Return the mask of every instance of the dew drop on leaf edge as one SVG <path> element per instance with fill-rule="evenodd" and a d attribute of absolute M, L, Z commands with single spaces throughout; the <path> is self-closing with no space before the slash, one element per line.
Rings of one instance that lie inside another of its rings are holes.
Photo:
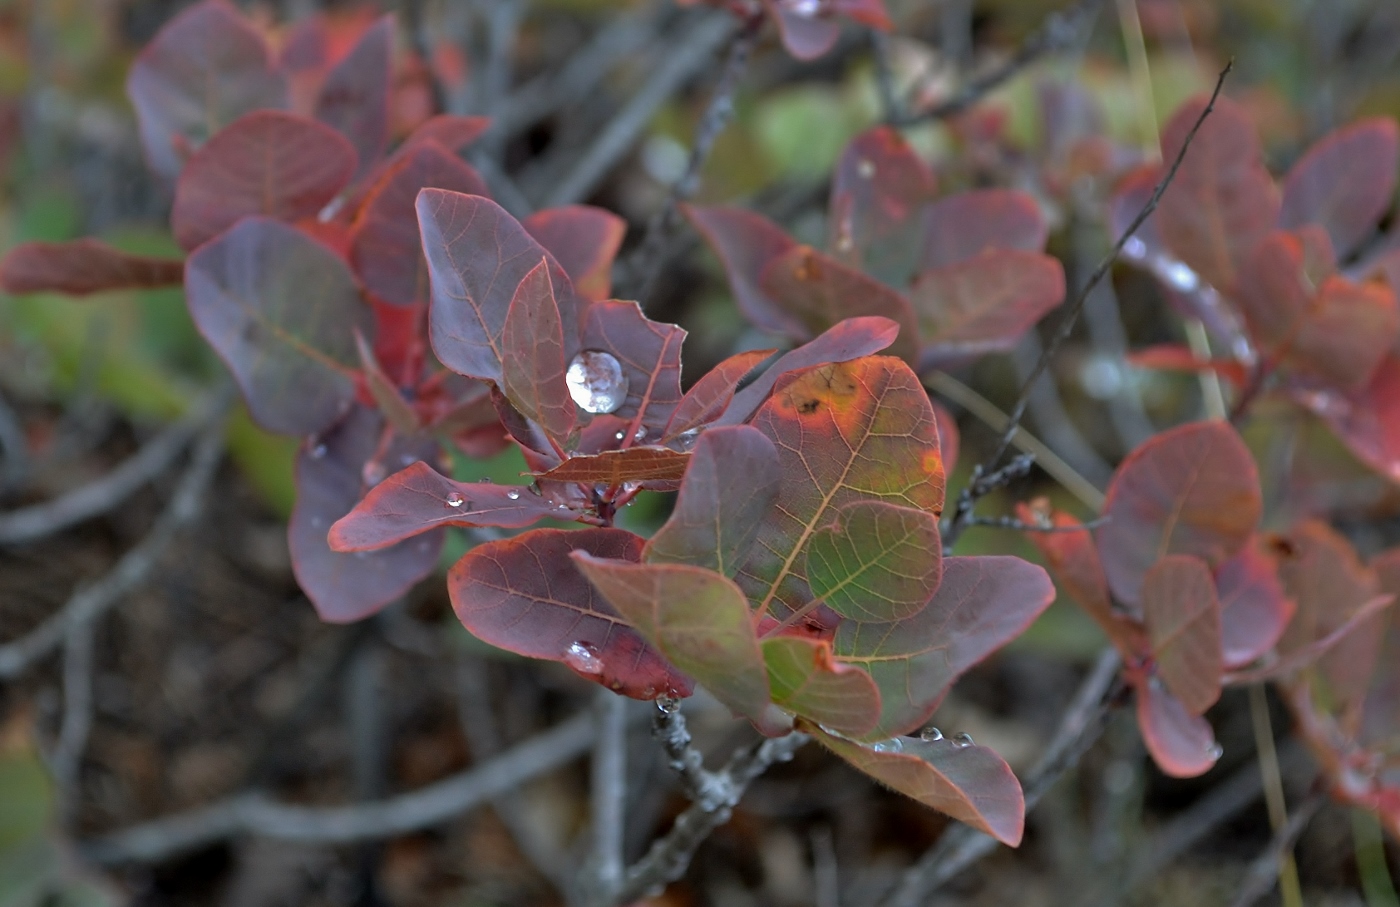
<path fill-rule="evenodd" d="M 592 645 L 578 640 L 570 644 L 565 651 L 563 657 L 564 663 L 574 670 L 582 674 L 593 675 L 602 675 L 604 665 L 598 654 L 598 650 Z"/>

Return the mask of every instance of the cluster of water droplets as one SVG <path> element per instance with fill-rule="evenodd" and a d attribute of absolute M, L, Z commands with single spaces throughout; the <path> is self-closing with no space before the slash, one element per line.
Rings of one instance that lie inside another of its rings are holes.
<path fill-rule="evenodd" d="M 590 350 L 581 352 L 571 360 L 565 375 L 566 383 L 573 401 L 584 411 L 594 414 L 606 414 L 617 411 L 626 399 L 628 391 L 628 380 L 618 360 L 612 354 L 602 351 Z"/>

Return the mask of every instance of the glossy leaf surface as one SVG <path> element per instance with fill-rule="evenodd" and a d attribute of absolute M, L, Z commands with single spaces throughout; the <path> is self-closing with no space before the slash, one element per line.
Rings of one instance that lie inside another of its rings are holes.
<path fill-rule="evenodd" d="M 611 274 L 613 262 L 626 234 L 626 221 L 604 209 L 585 205 L 576 205 L 538 211 L 523 220 L 522 225 L 555 259 L 569 275 L 578 294 L 585 299 L 596 301 L 607 299 L 611 292 Z"/>
<path fill-rule="evenodd" d="M 1273 562 L 1260 551 L 1257 544 L 1251 543 L 1217 569 L 1215 580 L 1221 607 L 1222 660 L 1225 668 L 1239 668 L 1261 658 L 1277 644 L 1294 614 L 1296 605 L 1286 596 Z"/>
<path fill-rule="evenodd" d="M 880 712 L 879 690 L 867 673 L 858 668 L 835 661 L 828 641 L 795 636 L 776 636 L 762 640 L 761 647 L 766 666 L 771 698 L 774 704 L 839 733 L 856 736 L 867 733 L 876 725 Z"/>
<path fill-rule="evenodd" d="M 615 357 L 626 381 L 626 395 L 620 406 L 611 413 L 617 417 L 636 420 L 645 433 L 639 440 L 658 439 L 681 397 L 681 349 L 687 332 L 676 325 L 653 321 L 643 314 L 638 302 L 606 301 L 589 305 L 583 317 L 581 348 L 585 350 L 602 351 Z"/>
<path fill-rule="evenodd" d="M 813 532 L 807 546 L 805 573 L 813 595 L 842 617 L 868 622 L 898 621 L 912 616 L 926 605 L 941 581 L 941 544 L 937 517 L 930 512 L 877 501 L 850 503 L 836 512 L 834 522 Z"/>
<path fill-rule="evenodd" d="M 326 536 L 331 526 L 359 503 L 366 490 L 365 475 L 384 469 L 375 455 L 381 453 L 384 463 L 415 462 L 416 467 L 432 472 L 421 459 L 436 459 L 438 447 L 430 441 L 396 441 L 385 450 L 379 451 L 384 423 L 373 411 L 357 406 L 345 419 L 320 438 L 307 442 L 298 453 L 295 471 L 297 497 L 288 528 L 290 552 L 297 581 L 323 620 L 335 623 L 351 622 L 369 616 L 407 592 L 411 586 L 434 571 L 446 536 L 442 531 L 433 531 L 373 552 L 344 553 L 331 549 Z"/>
<path fill-rule="evenodd" d="M 110 290 L 159 287 L 180 284 L 184 274 L 184 261 L 130 255 L 96 239 L 80 239 L 67 242 L 28 242 L 11 249 L 0 263 L 0 289 L 13 294 L 54 291 L 74 295 L 82 295 Z"/>
<path fill-rule="evenodd" d="M 631 482 L 680 481 L 685 474 L 692 455 L 664 448 L 646 446 L 601 452 L 597 454 L 571 457 L 539 477 L 552 481 L 577 482 L 613 486 Z"/>
<path fill-rule="evenodd" d="M 311 435 L 326 428 L 347 411 L 355 395 L 354 371 L 358 364 L 354 332 L 373 334 L 373 317 L 346 265 L 330 250 L 291 226 L 265 218 L 247 218 L 212 242 L 205 244 L 188 260 L 186 284 L 188 304 L 196 326 L 230 368 L 255 419 L 269 430 L 292 435 Z"/>
<path fill-rule="evenodd" d="M 576 531 L 538 530 L 524 535 L 481 545 L 468 552 L 449 572 L 448 585 L 455 613 L 470 632 L 488 643 L 525 656 L 563 662 L 582 677 L 633 698 L 652 699 L 667 693 L 689 696 L 694 685 L 643 639 L 580 572 L 570 554 L 578 550 L 600 558 L 635 561 L 640 557 L 642 539 L 620 529 L 585 529 Z"/>
<path fill-rule="evenodd" d="M 1223 422 L 1190 423 L 1162 432 L 1132 452 L 1119 467 L 1109 485 L 1104 511 L 1108 521 L 1094 532 L 1110 589 L 1122 603 L 1135 606 L 1139 603 L 1143 575 L 1158 559 L 1169 554 L 1192 554 L 1216 567 L 1241 549 L 1253 531 L 1263 509 L 1255 462 L 1235 430 Z"/>
<path fill-rule="evenodd" d="M 758 529 L 779 491 L 779 464 L 777 450 L 765 434 L 747 425 L 709 429 L 700 435 L 690 455 L 690 463 L 669 519 L 647 543 L 644 558 L 647 562 L 687 564 L 704 567 L 731 577 L 749 553 Z"/>
<path fill-rule="evenodd" d="M 1024 801 L 1019 782 L 1000 756 L 983 746 L 958 746 L 949 741 L 911 744 L 902 752 L 879 752 L 863 745 L 812 729 L 811 733 L 826 747 L 859 770 L 887 786 L 992 836 L 1010 846 L 1017 846 L 1021 840 L 1024 818 Z"/>
<path fill-rule="evenodd" d="M 317 121 L 278 111 L 266 110 L 248 114 L 213 136 L 187 163 L 177 185 L 171 222 L 177 241 L 188 251 L 227 230 L 244 217 L 259 215 L 290 221 L 315 215 L 349 182 L 356 168 L 356 154 L 352 145 L 336 131 Z"/>
<path fill-rule="evenodd" d="M 1141 590 L 1144 618 L 1157 668 L 1166 686 L 1192 715 L 1202 715 L 1220 696 L 1222 666 L 1221 611 L 1210 569 L 1202 559 L 1188 555 L 1168 555 L 1155 563 L 1146 573 Z"/>

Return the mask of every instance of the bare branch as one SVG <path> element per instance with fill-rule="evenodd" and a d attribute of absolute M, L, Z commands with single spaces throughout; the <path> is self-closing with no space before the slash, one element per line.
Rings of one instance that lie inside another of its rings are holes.
<path fill-rule="evenodd" d="M 567 174 L 545 196 L 544 207 L 568 205 L 586 198 L 619 160 L 628 153 L 657 110 L 680 87 L 702 69 L 713 53 L 729 39 L 734 27 L 728 14 L 716 13 L 708 16 L 688 17 L 677 29 L 688 36 L 647 79 L 643 86 L 608 123 Z"/>
<path fill-rule="evenodd" d="M 58 647 L 73 626 L 94 621 L 145 580 L 179 531 L 194 521 L 202 509 L 205 492 L 213 478 L 224 449 L 222 420 L 215 419 L 207 426 L 195 448 L 194 454 L 169 503 L 145 538 L 121 558 L 112 570 L 96 582 L 82 588 L 73 594 L 61 610 L 25 636 L 0 646 L 0 680 L 13 678 Z"/>
<path fill-rule="evenodd" d="M 80 621 L 69 626 L 64 648 L 63 681 L 64 712 L 57 742 L 50 763 L 59 799 L 60 820 L 66 825 L 71 823 L 80 799 L 80 777 L 81 765 L 92 725 L 93 653 L 96 621 Z"/>
<path fill-rule="evenodd" d="M 658 712 L 653 724 L 653 734 L 667 753 L 670 767 L 678 774 L 687 797 L 704 808 L 712 810 L 720 808 L 730 793 L 728 784 L 722 776 L 703 769 L 703 755 L 692 744 L 692 739 L 678 701 L 657 699 Z"/>
<path fill-rule="evenodd" d="M 377 801 L 348 806 L 318 807 L 279 803 L 260 793 L 241 794 L 207 807 L 149 822 L 84 843 L 81 850 L 92 860 L 105 864 L 154 861 L 238 835 L 251 835 L 280 840 L 330 844 L 387 838 L 441 824 L 523 783 L 562 766 L 588 751 L 597 739 L 593 714 L 581 714 L 471 769 L 409 793 Z"/>
<path fill-rule="evenodd" d="M 31 464 L 27 441 L 21 421 L 8 402 L 0 397 L 0 451 L 4 451 L 0 467 L 0 495 L 15 488 L 23 482 L 29 471 Z"/>
<path fill-rule="evenodd" d="M 0 545 L 15 545 L 43 538 L 114 509 L 143 486 L 166 470 L 206 424 L 223 413 L 228 406 L 227 394 L 214 394 L 182 419 L 157 434 L 137 452 L 101 478 L 43 503 L 0 514 Z"/>
<path fill-rule="evenodd" d="M 1073 525 L 1062 525 L 1027 523 L 1014 517 L 1007 516 L 997 517 L 974 517 L 970 520 L 970 525 L 1027 532 L 1052 533 L 1089 531 L 1107 523 L 1107 518 L 1102 517 L 1085 523 Z"/>
<path fill-rule="evenodd" d="M 974 479 L 962 490 L 948 532 L 944 535 L 945 544 L 951 546 L 965 527 L 978 500 L 994 488 L 986 483 L 1012 443 L 1026 411 L 1032 386 L 1045 371 L 1073 330 L 1091 292 L 1104 279 L 1123 247 L 1155 210 L 1162 197 L 1173 181 L 1195 137 L 1213 109 L 1233 64 L 1231 60 L 1220 73 L 1209 101 L 1195 121 L 1170 167 L 1157 185 L 1147 202 L 1095 268 L 1084 285 L 1069 304 L 1053 336 L 1026 380 L 1008 417 L 1008 423 L 993 454 L 973 468 Z"/>
<path fill-rule="evenodd" d="M 584 868 L 579 887 L 587 892 L 583 903 L 605 905 L 614 903 L 616 892 L 623 878 L 623 850 L 625 834 L 625 810 L 627 795 L 627 700 L 603 688 L 595 705 L 597 732 L 591 768 L 592 856 Z"/>

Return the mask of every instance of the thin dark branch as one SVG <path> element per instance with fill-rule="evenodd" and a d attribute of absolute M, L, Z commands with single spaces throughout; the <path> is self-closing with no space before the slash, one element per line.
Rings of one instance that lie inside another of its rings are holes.
<path fill-rule="evenodd" d="M 733 29 L 731 17 L 718 13 L 711 16 L 702 16 L 698 22 L 689 16 L 677 28 L 687 36 L 670 55 L 666 56 L 658 69 L 649 73 L 645 83 L 602 130 L 565 176 L 545 194 L 544 207 L 568 205 L 586 198 L 623 156 L 628 153 L 659 107 L 700 70 L 718 48 L 728 41 Z"/>
<path fill-rule="evenodd" d="M 1100 656 L 1071 701 L 1052 740 L 1037 765 L 1032 768 L 1023 786 L 1026 812 L 1030 811 L 1068 769 L 1074 766 L 1101 733 L 1117 687 L 1115 683 L 1120 662 L 1117 652 L 1108 648 Z M 996 840 L 965 825 L 955 825 L 945 832 L 937 844 L 907 871 L 896 890 L 884 903 L 885 907 L 917 907 L 925 902 L 930 893 L 993 851 L 997 845 Z"/>
<path fill-rule="evenodd" d="M 43 503 L 0 514 L 0 545 L 16 545 L 41 539 L 114 509 L 142 487 L 165 471 L 206 424 L 223 414 L 228 404 L 228 395 L 216 394 L 192 410 L 188 415 L 157 434 L 143 445 L 140 450 L 101 478 Z"/>
<path fill-rule="evenodd" d="M 1173 181 L 1195 137 L 1212 111 L 1233 66 L 1232 60 L 1220 73 L 1208 103 L 1197 118 L 1172 163 L 1146 203 L 1095 268 L 1085 283 L 1067 307 L 1057 329 L 1025 382 L 1009 415 L 1007 425 L 992 455 L 974 468 L 972 482 L 961 491 L 949 530 L 945 535 L 945 545 L 951 545 L 966 527 L 977 502 L 997 486 L 988 483 L 999 473 L 991 471 L 1007 452 L 1026 412 L 1032 386 L 1045 371 L 1073 330 L 1091 292 L 1104 279 L 1126 243 L 1156 209 L 1162 197 Z"/>
<path fill-rule="evenodd" d="M 328 844 L 380 839 L 424 829 L 446 822 L 506 791 L 564 765 L 588 751 L 595 742 L 595 722 L 592 714 L 581 714 L 466 771 L 403 795 L 351 806 L 319 807 L 279 803 L 258 792 L 239 795 L 209 806 L 146 823 L 84 843 L 81 849 L 88 858 L 103 864 L 156 861 L 238 835 L 251 835 L 280 840 Z"/>
<path fill-rule="evenodd" d="M 678 817 L 667 835 L 653 843 L 646 855 L 628 869 L 614 903 L 631 903 L 648 892 L 681 878 L 699 846 L 713 830 L 727 822 L 750 783 L 774 763 L 788 761 L 810 738 L 803 734 L 794 733 L 782 738 L 764 740 L 750 748 L 737 753 L 717 776 L 727 787 L 726 796 L 713 808 L 698 802 L 693 804 Z"/>
<path fill-rule="evenodd" d="M 1079 525 L 1058 525 L 1034 523 L 1027 523 L 1012 516 L 990 517 L 973 516 L 968 525 L 1028 532 L 1051 533 L 1088 531 L 1107 523 L 1107 518 L 1103 517 Z"/>
<path fill-rule="evenodd" d="M 0 646 L 0 680 L 13 678 L 58 647 L 73 626 L 95 620 L 145 580 L 179 532 L 194 521 L 202 509 L 206 490 L 212 480 L 224 449 L 222 420 L 215 420 L 206 428 L 195 448 L 194 454 L 169 503 L 145 538 L 122 557 L 111 571 L 97 581 L 78 590 L 58 612 L 25 636 Z"/>
<path fill-rule="evenodd" d="M 1240 892 L 1232 903 L 1232 907 L 1251 907 L 1270 892 L 1278 884 L 1281 865 L 1291 851 L 1304 830 L 1326 801 L 1326 796 L 1321 790 L 1315 790 L 1295 809 L 1291 817 L 1277 832 L 1266 849 L 1251 865 Z"/>
<path fill-rule="evenodd" d="M 1073 45 L 1079 40 L 1083 27 L 1095 17 L 1104 0 L 1080 0 L 1067 9 L 1051 14 L 1034 34 L 1020 46 L 1010 58 L 996 68 L 972 79 L 954 96 L 930 108 L 908 113 L 897 110 L 886 116 L 891 125 L 906 126 L 948 118 L 956 115 L 973 106 L 991 92 L 1017 75 L 1040 58 Z"/>

